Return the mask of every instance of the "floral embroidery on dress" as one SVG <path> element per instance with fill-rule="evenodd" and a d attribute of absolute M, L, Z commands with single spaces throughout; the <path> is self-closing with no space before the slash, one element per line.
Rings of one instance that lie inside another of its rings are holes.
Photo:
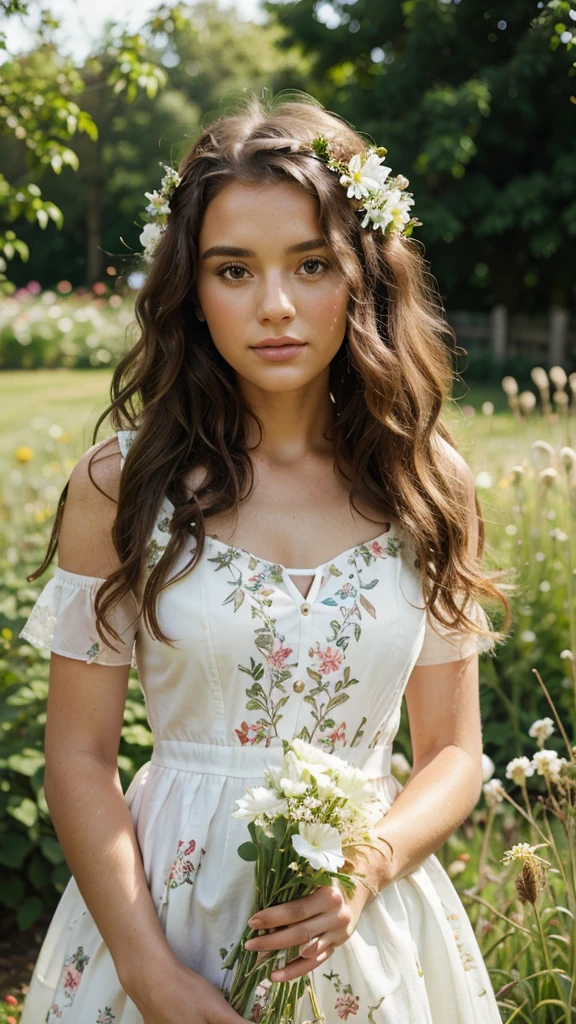
<path fill-rule="evenodd" d="M 362 609 L 376 619 L 375 607 L 361 591 L 371 590 L 379 584 L 379 577 L 366 581 L 361 574 L 377 560 L 397 556 L 404 542 L 396 537 L 388 537 L 386 548 L 377 540 L 357 546 L 347 560 L 354 571 L 350 573 L 349 581 L 340 586 L 334 595 L 323 599 L 322 604 L 337 607 L 340 617 L 332 619 L 330 623 L 331 631 L 324 646 L 317 641 L 309 650 L 310 663 L 306 673 L 315 684 L 303 700 L 311 706 L 311 716 L 316 721 L 312 730 L 304 726 L 297 736 L 307 742 L 313 742 L 317 731 L 316 744 L 331 753 L 339 747 L 346 746 L 345 721 L 338 730 L 332 713 L 335 708 L 349 699 L 350 694 L 346 692 L 350 687 L 359 683 L 359 679 L 351 677 L 350 666 L 344 665 L 346 657 L 345 653 L 353 636 L 355 643 L 360 640 L 362 629 L 361 625 Z M 360 740 L 366 719 L 363 719 L 350 744 L 351 747 Z M 329 568 L 330 576 L 340 577 L 343 573 L 333 562 Z"/>
<path fill-rule="evenodd" d="M 87 663 L 91 663 L 95 661 L 98 657 L 100 653 L 100 643 L 96 640 L 85 653 L 87 659 Z"/>
<path fill-rule="evenodd" d="M 94 1024 L 111 1024 L 115 1020 L 115 1016 L 112 1012 L 110 1007 L 105 1007 L 104 1011 L 100 1010 L 98 1012 L 98 1016 Z"/>
<path fill-rule="evenodd" d="M 263 743 L 269 747 L 271 736 L 278 736 L 277 725 L 283 716 L 280 711 L 290 698 L 286 693 L 286 681 L 290 679 L 297 662 L 287 661 L 293 649 L 285 644 L 286 637 L 276 629 L 276 621 L 269 613 L 275 588 L 269 584 L 283 582 L 282 566 L 267 563 L 260 572 L 255 572 L 260 562 L 252 556 L 248 555 L 248 567 L 252 574 L 245 580 L 242 570 L 235 564 L 245 552 L 235 547 L 229 547 L 227 551 L 210 558 L 217 566 L 216 571 L 227 567 L 232 575 L 233 589 L 223 601 L 223 605 L 232 604 L 234 613 L 241 607 L 247 595 L 251 598 L 251 616 L 262 624 L 254 630 L 254 642 L 264 661 L 257 661 L 251 657 L 250 666 L 238 665 L 239 669 L 250 676 L 254 682 L 246 690 L 247 700 L 246 709 L 261 711 L 261 716 L 252 726 L 245 722 L 235 731 L 241 745 Z"/>
<path fill-rule="evenodd" d="M 279 736 L 277 726 L 283 716 L 280 712 L 290 698 L 285 685 L 299 664 L 288 660 L 293 651 L 276 627 L 276 621 L 270 614 L 274 586 L 284 582 L 282 565 L 262 561 L 243 549 L 228 545 L 225 550 L 208 559 L 216 565 L 216 571 L 228 568 L 233 588 L 223 601 L 223 605 L 232 604 L 235 613 L 249 596 L 252 617 L 261 623 L 254 631 L 254 641 L 263 661 L 251 657 L 249 666 L 239 664 L 238 668 L 250 676 L 254 682 L 246 690 L 246 710 L 260 712 L 260 717 L 253 723 L 243 722 L 235 731 L 241 745 L 263 743 L 269 747 L 272 736 Z M 331 752 L 346 745 L 346 721 L 338 725 L 332 714 L 335 708 L 349 699 L 348 689 L 360 681 L 352 677 L 345 653 L 351 639 L 358 643 L 362 632 L 361 621 L 363 610 L 376 619 L 375 608 L 362 591 L 372 590 L 379 583 L 379 577 L 365 581 L 361 574 L 377 560 L 397 556 L 404 543 L 400 538 L 389 537 L 385 547 L 377 540 L 356 546 L 348 559 L 348 564 L 354 569 L 348 582 L 342 584 L 334 594 L 324 598 L 320 603 L 338 608 L 339 618 L 333 618 L 330 623 L 331 632 L 324 643 L 316 642 L 309 650 L 310 663 L 306 669 L 309 679 L 315 684 L 302 699 L 311 706 L 311 716 L 316 722 L 311 730 L 304 726 L 297 736 L 311 743 L 318 732 L 315 743 Z M 327 578 L 343 576 L 342 570 L 333 562 L 329 566 Z M 243 556 L 248 558 L 248 568 L 252 574 L 245 579 L 241 566 L 236 564 Z M 361 740 L 364 718 L 354 735 L 351 745 Z M 294 687 L 297 693 L 304 689 L 301 679 Z"/>
<path fill-rule="evenodd" d="M 461 924 L 458 915 L 453 911 L 449 911 L 445 913 L 452 928 L 453 932 L 460 954 L 465 971 L 475 969 L 476 965 L 470 953 L 467 949 L 463 941 L 460 941 L 460 936 Z"/>
<path fill-rule="evenodd" d="M 333 984 L 337 997 L 334 1007 L 340 1019 L 347 1020 L 350 1015 L 354 1016 L 358 1014 L 360 1007 L 360 1001 L 359 997 L 354 995 L 352 987 L 349 983 L 344 984 L 341 979 L 340 975 L 336 972 L 331 971 L 330 974 L 323 974 Z"/>
<path fill-rule="evenodd" d="M 200 862 L 196 865 L 189 859 L 196 850 L 196 841 L 192 839 L 185 845 L 184 840 L 179 840 L 176 856 L 165 883 L 168 887 L 173 889 L 187 883 L 192 885 L 200 866 Z M 201 855 L 204 855 L 206 851 L 201 848 Z"/>
<path fill-rule="evenodd" d="M 49 1009 L 45 1019 L 47 1024 L 54 1020 L 62 1020 L 63 1012 L 72 1006 L 77 991 L 85 968 L 89 962 L 90 957 L 84 954 L 83 947 L 79 946 L 75 952 L 64 960 L 60 982 L 65 996 L 68 1001 L 61 1004 L 54 1002 Z"/>

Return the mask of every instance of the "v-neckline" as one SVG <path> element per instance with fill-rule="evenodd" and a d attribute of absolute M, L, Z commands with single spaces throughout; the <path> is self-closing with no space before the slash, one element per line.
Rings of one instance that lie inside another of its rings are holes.
<path fill-rule="evenodd" d="M 351 546 L 325 562 L 310 570 L 310 575 L 314 576 L 306 597 L 298 589 L 289 574 L 288 568 L 281 563 L 262 558 L 238 545 L 227 543 L 210 534 L 205 534 L 205 540 L 216 546 L 228 551 L 233 550 L 248 558 L 264 565 L 280 569 L 282 573 L 282 577 L 293 599 L 298 606 L 304 603 L 312 605 L 316 599 L 321 583 L 323 571 L 332 564 L 336 563 L 353 552 L 363 547 L 368 547 L 376 543 L 379 544 L 393 532 L 393 524 L 389 521 L 387 529 L 375 537 Z"/>

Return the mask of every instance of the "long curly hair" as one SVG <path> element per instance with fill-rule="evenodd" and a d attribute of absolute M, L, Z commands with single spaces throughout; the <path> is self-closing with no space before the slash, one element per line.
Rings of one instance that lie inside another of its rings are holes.
<path fill-rule="evenodd" d="M 295 182 L 317 198 L 320 231 L 332 247 L 349 290 L 345 338 L 330 366 L 330 387 L 339 413 L 333 428 L 334 461 L 351 467 L 349 500 L 360 494 L 406 530 L 416 550 L 426 608 L 445 627 L 467 629 L 499 643 L 508 635 L 480 625 L 463 612 L 469 598 L 496 600 L 504 606 L 506 631 L 512 621 L 509 601 L 496 583 L 506 572 L 483 570 L 484 524 L 479 501 L 475 496 L 479 538 L 476 556 L 468 552 L 469 529 L 463 512 L 465 486 L 447 472 L 441 438 L 457 450 L 457 444 L 441 417 L 443 403 L 450 397 L 454 375 L 446 339 L 455 340 L 417 240 L 361 227 L 359 212 L 334 173 L 319 160 L 295 149 L 322 133 L 337 160 L 346 160 L 371 145 L 354 128 L 305 93 L 288 100 L 281 95 L 267 100 L 253 94 L 205 127 L 177 167 L 182 180 L 171 199 L 169 217 L 146 279 L 135 298 L 135 316 L 141 336 L 113 370 L 109 404 L 94 426 L 93 445 L 102 422 L 109 416 L 114 429 L 137 429 L 122 470 L 113 539 L 121 564 L 98 589 L 95 606 L 98 633 L 105 642 L 102 625 L 119 639 L 106 617 L 112 607 L 145 577 L 141 613 L 151 634 L 163 643 L 173 642 L 160 630 L 155 600 L 163 587 L 192 571 L 202 555 L 209 517 L 237 507 L 253 488 L 253 468 L 246 442 L 247 416 L 263 427 L 236 387 L 234 371 L 214 346 L 207 325 L 197 318 L 195 285 L 198 263 L 198 238 L 204 212 L 212 199 L 231 182 L 260 183 Z M 150 572 L 146 560 L 150 536 L 164 496 L 174 504 L 168 545 Z M 30 581 L 43 573 L 55 553 L 68 483 L 61 494 L 45 559 Z M 186 483 L 197 466 L 206 471 L 201 484 L 192 494 Z M 178 575 L 169 579 L 173 566 L 185 548 L 193 555 Z M 113 436 L 98 446 L 98 452 L 115 442 Z"/>

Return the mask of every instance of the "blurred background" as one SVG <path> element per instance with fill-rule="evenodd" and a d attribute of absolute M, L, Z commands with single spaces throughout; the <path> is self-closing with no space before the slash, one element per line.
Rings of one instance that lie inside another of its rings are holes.
<path fill-rule="evenodd" d="M 140 256 L 145 192 L 159 187 L 163 162 L 175 167 L 204 124 L 248 92 L 305 91 L 388 149 L 387 165 L 408 177 L 422 227 L 416 229 L 456 338 L 454 391 L 444 413 L 474 474 L 486 525 L 486 568 L 513 566 L 522 590 L 514 599 L 511 637 L 494 658 L 479 659 L 486 773 L 483 797 L 471 816 L 437 854 L 460 891 L 479 938 L 505 1021 L 551 1024 L 572 1020 L 576 1004 L 576 663 L 576 267 L 576 6 L 572 0 L 286 0 L 220 0 L 159 4 L 143 0 L 101 0 L 92 6 L 71 0 L 0 0 L 0 1024 L 15 1023 L 36 952 L 69 873 L 53 830 L 43 792 L 43 739 L 49 656 L 19 641 L 18 632 L 53 569 L 31 585 L 26 579 L 43 558 L 59 495 L 79 456 L 92 444 L 94 424 L 107 403 L 111 370 L 137 337 L 132 300 L 146 273 Z M 151 739 L 136 671 L 132 671 L 119 763 L 123 788 L 150 753 Z M 532 902 L 517 885 L 518 872 L 530 870 L 530 857 L 517 845 L 545 842 L 550 863 L 546 888 Z M 412 752 L 404 713 L 393 768 L 405 782 Z"/>

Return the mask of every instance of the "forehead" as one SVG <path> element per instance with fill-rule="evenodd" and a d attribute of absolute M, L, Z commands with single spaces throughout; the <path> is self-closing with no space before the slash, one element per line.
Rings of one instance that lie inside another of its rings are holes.
<path fill-rule="evenodd" d="M 319 235 L 318 218 L 318 201 L 316 196 L 308 192 L 296 182 L 248 183 L 234 181 L 228 185 L 210 201 L 204 213 L 200 233 L 200 245 L 209 245 L 214 240 L 221 240 L 224 231 L 228 241 L 240 234 L 253 237 L 267 235 L 269 240 L 276 233 L 299 234 L 306 229 Z"/>

